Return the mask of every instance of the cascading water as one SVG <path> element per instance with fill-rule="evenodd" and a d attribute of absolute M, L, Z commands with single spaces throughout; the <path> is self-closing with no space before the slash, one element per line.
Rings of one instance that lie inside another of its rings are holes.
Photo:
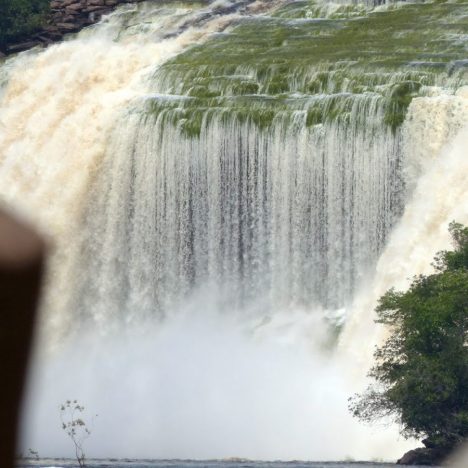
<path fill-rule="evenodd" d="M 386 5 L 319 4 L 311 1 L 271 1 L 161 2 L 122 8 L 95 27 L 62 44 L 9 59 L 0 69 L 0 196 L 32 216 L 55 243 L 42 315 L 40 345 L 25 416 L 25 445 L 51 455 L 66 454 L 66 439 L 60 439 L 60 427 L 50 436 L 59 403 L 75 396 L 100 415 L 89 447 L 92 454 L 103 456 L 206 458 L 222 457 L 338 459 L 346 457 L 396 457 L 403 445 L 390 443 L 396 432 L 372 434 L 346 415 L 346 402 L 369 363 L 369 352 L 380 334 L 371 321 L 376 298 L 392 285 L 404 287 L 406 278 L 427 266 L 436 250 L 447 247 L 447 224 L 453 219 L 466 223 L 466 183 L 460 177 L 468 113 L 465 69 L 467 8 L 461 3 Z M 336 427 L 349 436 L 336 447 Z M 445 182 L 443 193 L 433 190 Z"/>
<path fill-rule="evenodd" d="M 93 203 L 86 215 L 92 238 L 85 238 L 78 271 L 93 272 L 76 291 L 77 300 L 70 307 L 107 320 L 117 309 L 128 319 L 154 315 L 155 311 L 164 311 L 198 287 L 208 284 L 221 291 L 222 300 L 234 308 L 256 304 L 267 313 L 284 308 L 310 307 L 339 308 L 351 297 L 355 284 L 376 258 L 399 208 L 398 144 L 389 129 L 356 129 L 354 125 L 331 125 L 310 129 L 306 127 L 307 111 L 286 113 L 274 119 L 267 130 L 262 130 L 248 119 L 244 122 L 224 109 L 210 110 L 203 116 L 200 137 L 186 137 L 181 130 L 170 123 L 172 110 L 148 116 L 145 102 L 143 111 L 125 115 L 117 127 L 103 164 L 104 169 L 96 179 Z M 379 110 L 372 98 L 369 103 L 353 103 L 355 113 L 371 112 L 373 117 Z M 158 104 L 166 98 L 157 96 Z"/>

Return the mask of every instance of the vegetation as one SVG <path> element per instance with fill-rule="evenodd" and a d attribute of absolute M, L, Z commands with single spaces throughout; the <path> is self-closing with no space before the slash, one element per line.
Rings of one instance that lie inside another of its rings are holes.
<path fill-rule="evenodd" d="M 92 434 L 82 417 L 85 408 L 79 404 L 77 400 L 68 400 L 60 406 L 60 417 L 62 425 L 62 428 L 67 434 L 73 443 L 75 451 L 75 456 L 78 462 L 80 468 L 84 468 L 86 459 L 83 447 L 85 440 Z"/>
<path fill-rule="evenodd" d="M 7 44 L 24 39 L 29 35 L 40 29 L 44 23 L 46 14 L 49 8 L 49 0 L 0 0 L 0 50 L 4 50 Z"/>
<path fill-rule="evenodd" d="M 425 446 L 450 450 L 456 445 L 468 438 L 468 228 L 453 222 L 449 228 L 454 244 L 454 251 L 442 251 L 434 258 L 435 273 L 427 276 L 421 275 L 415 278 L 407 292 L 397 292 L 393 288 L 381 297 L 377 308 L 378 322 L 387 325 L 390 330 L 390 335 L 384 344 L 377 348 L 374 355 L 376 362 L 369 375 L 376 381 L 362 394 L 351 399 L 350 409 L 355 416 L 366 422 L 371 422 L 382 417 L 391 417 L 400 424 L 402 434 L 406 437 L 426 437 Z"/>
<path fill-rule="evenodd" d="M 398 131 L 405 119 L 409 105 L 414 98 L 432 92 L 432 86 L 442 86 L 453 92 L 466 82 L 464 63 L 466 53 L 464 39 L 467 29 L 466 4 L 446 1 L 391 5 L 376 10 L 353 4 L 333 6 L 312 0 L 303 0 L 285 4 L 268 16 L 246 18 L 237 25 L 178 55 L 155 71 L 155 91 L 182 97 L 179 102 L 171 101 L 150 110 L 157 112 L 169 111 L 174 115 L 174 124 L 179 126 L 183 135 L 194 138 L 200 135 L 200 112 L 205 123 L 215 108 L 232 121 L 241 120 L 247 109 L 254 124 L 258 119 L 266 132 L 279 120 L 296 128 L 300 115 L 304 124 L 311 127 L 338 123 L 367 129 L 371 126 Z"/>
<path fill-rule="evenodd" d="M 19 460 L 33 460 L 38 461 L 40 457 L 38 451 L 32 450 L 34 449 L 29 448 L 26 454 L 20 453 L 19 454 L 17 458 Z"/>
<path fill-rule="evenodd" d="M 27 457 L 32 459 L 39 460 L 39 455 L 38 451 L 32 450 L 34 449 L 29 448 L 28 451 Z"/>

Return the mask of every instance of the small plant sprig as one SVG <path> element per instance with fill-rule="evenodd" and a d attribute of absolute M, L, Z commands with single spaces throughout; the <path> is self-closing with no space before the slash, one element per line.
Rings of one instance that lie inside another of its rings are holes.
<path fill-rule="evenodd" d="M 62 425 L 62 428 L 73 442 L 75 451 L 75 456 L 78 462 L 80 468 L 86 468 L 85 461 L 86 459 L 83 447 L 84 442 L 88 439 L 91 434 L 91 431 L 85 422 L 82 418 L 83 413 L 85 409 L 83 405 L 82 407 L 77 400 L 67 400 L 66 402 L 60 405 L 60 417 Z"/>
<path fill-rule="evenodd" d="M 39 455 L 38 451 L 32 450 L 34 449 L 29 448 L 27 458 L 36 459 L 34 460 L 39 460 Z"/>

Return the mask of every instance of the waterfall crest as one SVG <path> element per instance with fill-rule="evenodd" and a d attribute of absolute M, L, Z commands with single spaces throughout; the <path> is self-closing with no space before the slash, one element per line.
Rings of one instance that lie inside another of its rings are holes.
<path fill-rule="evenodd" d="M 369 277 L 403 206 L 410 171 L 404 155 L 411 151 L 412 137 L 405 138 L 401 130 L 409 103 L 416 96 L 452 93 L 464 82 L 464 69 L 457 55 L 457 39 L 437 62 L 416 61 L 418 55 L 427 55 L 429 32 L 419 27 L 421 37 L 415 41 L 412 20 L 425 11 L 431 25 L 443 14 L 451 18 L 454 38 L 464 29 L 454 17 L 459 11 L 448 4 L 431 7 L 432 17 L 419 4 L 374 11 L 356 19 L 360 6 L 347 5 L 318 21 L 314 16 L 324 14 L 310 2 L 291 2 L 267 15 L 246 18 L 236 26 L 162 64 L 151 77 L 151 91 L 123 113 L 111 139 L 86 215 L 89 235 L 84 238 L 76 271 L 88 271 L 67 308 L 86 312 L 93 319 L 108 321 L 109 310 L 117 310 L 129 321 L 164 314 L 180 305 L 195 290 L 208 286 L 222 292 L 222 308 L 253 309 L 255 314 L 269 317 L 277 311 L 300 308 L 329 311 L 337 324 L 343 319 L 342 311 L 351 305 L 356 288 Z M 387 38 L 374 39 L 374 30 L 384 34 L 390 27 L 400 53 L 386 46 Z M 446 36 L 443 24 L 429 33 L 440 41 Z M 411 38 L 411 62 L 404 52 Z M 355 22 L 370 31 L 357 34 Z M 444 142 L 451 136 L 442 130 Z M 378 53 L 378 61 L 368 59 Z"/>

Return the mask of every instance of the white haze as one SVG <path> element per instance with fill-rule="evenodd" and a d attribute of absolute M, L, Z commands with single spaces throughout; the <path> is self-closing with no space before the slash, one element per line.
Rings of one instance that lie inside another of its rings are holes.
<path fill-rule="evenodd" d="M 32 447 L 49 456 L 71 456 L 71 442 L 60 427 L 58 406 L 61 401 L 77 398 L 86 406 L 88 420 L 97 412 L 91 436 L 85 445 L 87 455 L 96 457 L 181 458 L 204 459 L 235 457 L 258 459 L 311 459 L 315 460 L 391 458 L 408 445 L 400 442 L 396 431 L 364 427 L 347 413 L 347 399 L 353 390 L 344 368 L 345 362 L 312 347 L 313 342 L 319 344 L 325 333 L 325 325 L 312 315 L 299 311 L 280 314 L 270 323 L 259 327 L 233 318 L 232 311 L 218 311 L 213 294 L 206 291 L 190 301 L 190 305 L 161 324 L 153 324 L 119 331 L 106 336 L 95 331 L 81 330 L 61 353 L 35 364 L 32 384 L 32 397 L 26 409 L 24 448 Z"/>

